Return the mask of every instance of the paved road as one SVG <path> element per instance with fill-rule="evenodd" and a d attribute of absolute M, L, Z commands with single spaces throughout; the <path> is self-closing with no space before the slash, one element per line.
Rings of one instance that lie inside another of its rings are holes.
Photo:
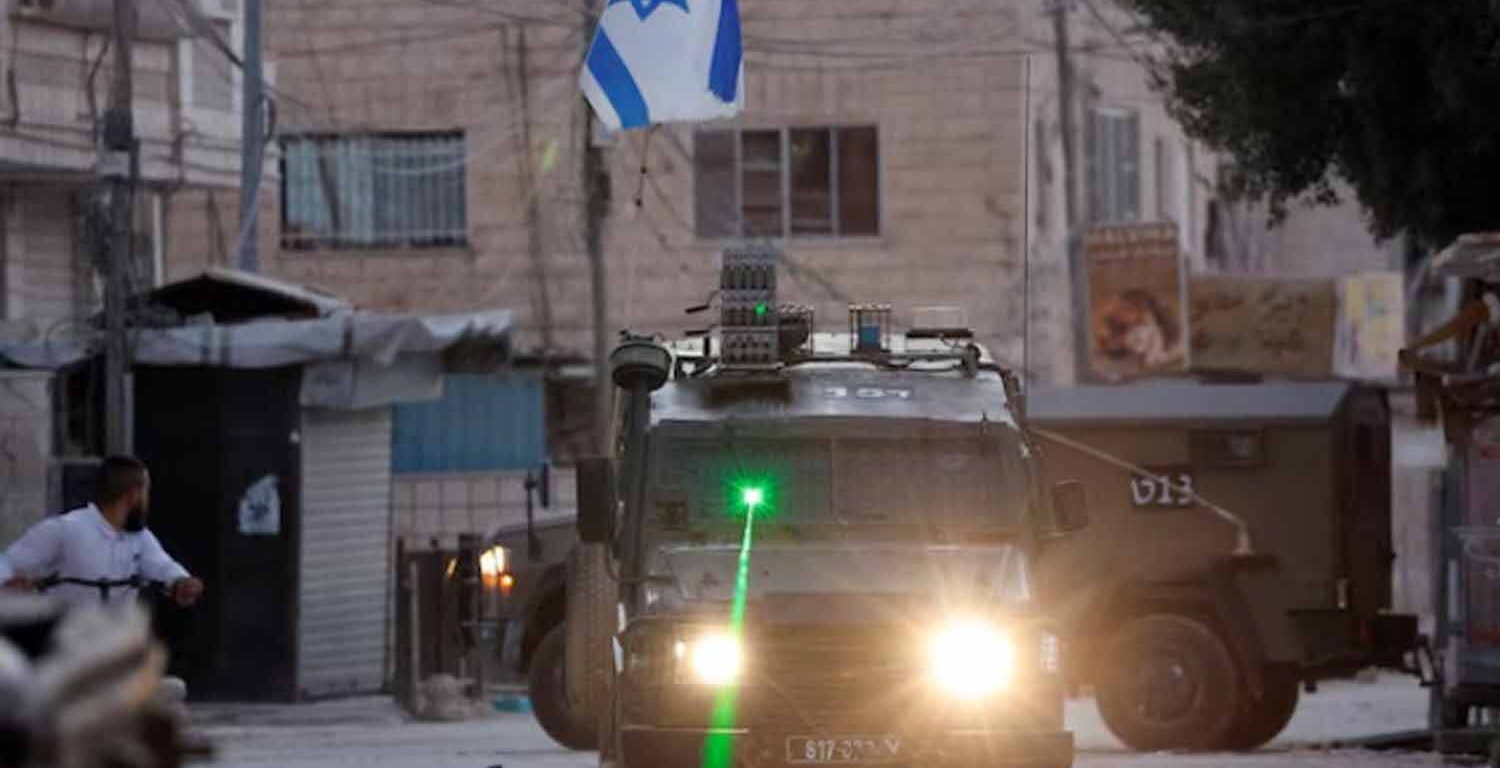
<path fill-rule="evenodd" d="M 481 720 L 451 724 L 410 723 L 385 699 L 363 699 L 292 707 L 206 707 L 194 709 L 196 718 L 221 751 L 217 765 L 223 768 L 571 768 L 594 768 L 594 755 L 569 752 L 554 746 L 526 715 L 493 715 Z M 1079 743 L 1079 768 L 1347 768 L 1430 768 L 1441 764 L 1429 755 L 1327 751 L 1318 746 L 1332 741 L 1420 726 L 1426 713 L 1423 693 L 1407 680 L 1389 679 L 1375 683 L 1334 686 L 1305 700 L 1292 725 L 1272 747 L 1252 755 L 1140 755 L 1125 751 L 1103 727 L 1089 702 L 1074 702 L 1069 709 L 1069 723 Z"/>

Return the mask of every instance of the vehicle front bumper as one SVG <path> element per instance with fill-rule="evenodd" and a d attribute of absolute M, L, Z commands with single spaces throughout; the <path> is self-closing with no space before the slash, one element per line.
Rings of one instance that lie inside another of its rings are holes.
<path fill-rule="evenodd" d="M 1042 733 L 980 730 L 954 730 L 916 736 L 903 735 L 902 751 L 898 758 L 887 763 L 842 764 L 960 768 L 1072 768 L 1075 753 L 1073 733 L 1064 731 Z M 765 733 L 748 729 L 668 728 L 629 725 L 621 729 L 620 744 L 624 765 L 630 768 L 702 768 L 704 764 L 704 746 L 711 734 L 730 739 L 734 750 L 733 765 L 748 768 L 772 768 L 795 765 L 799 768 L 810 768 L 807 763 L 789 763 L 785 748 L 788 733 Z"/>

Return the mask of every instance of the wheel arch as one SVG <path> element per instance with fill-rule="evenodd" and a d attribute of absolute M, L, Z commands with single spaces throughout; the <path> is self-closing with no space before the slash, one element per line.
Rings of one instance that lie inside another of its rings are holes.
<path fill-rule="evenodd" d="M 1274 564 L 1234 558 L 1205 569 L 1185 572 L 1170 577 L 1126 582 L 1098 593 L 1090 608 L 1076 624 L 1073 637 L 1082 641 L 1069 657 L 1078 667 L 1078 682 L 1093 682 L 1098 672 L 1089 663 L 1104 663 L 1096 649 L 1128 622 L 1152 614 L 1165 613 L 1185 615 L 1206 622 L 1230 646 L 1249 695 L 1258 699 L 1264 692 L 1264 670 L 1271 665 L 1300 667 L 1302 656 L 1291 621 L 1276 590 L 1280 589 Z"/>

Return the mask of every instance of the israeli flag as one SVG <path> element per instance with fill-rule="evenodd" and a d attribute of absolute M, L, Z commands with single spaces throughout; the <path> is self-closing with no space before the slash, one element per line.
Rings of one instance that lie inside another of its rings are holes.
<path fill-rule="evenodd" d="M 699 121 L 733 117 L 743 109 L 742 45 L 737 0 L 608 0 L 580 77 L 580 86 L 597 115 L 611 130 L 632 129 L 669 121 Z"/>

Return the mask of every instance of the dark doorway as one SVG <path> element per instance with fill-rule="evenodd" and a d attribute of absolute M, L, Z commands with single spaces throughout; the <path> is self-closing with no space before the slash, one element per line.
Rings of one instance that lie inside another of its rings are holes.
<path fill-rule="evenodd" d="M 295 698 L 300 458 L 298 441 L 300 369 L 242 370 L 199 368 L 136 368 L 135 375 L 136 447 L 153 472 L 151 527 L 169 552 L 208 584 L 204 598 L 194 609 L 159 608 L 156 626 L 172 652 L 171 670 L 186 680 L 194 699 L 287 700 Z M 267 518 L 266 498 L 273 498 L 280 514 Z M 240 508 L 249 493 L 248 519 Z"/>

